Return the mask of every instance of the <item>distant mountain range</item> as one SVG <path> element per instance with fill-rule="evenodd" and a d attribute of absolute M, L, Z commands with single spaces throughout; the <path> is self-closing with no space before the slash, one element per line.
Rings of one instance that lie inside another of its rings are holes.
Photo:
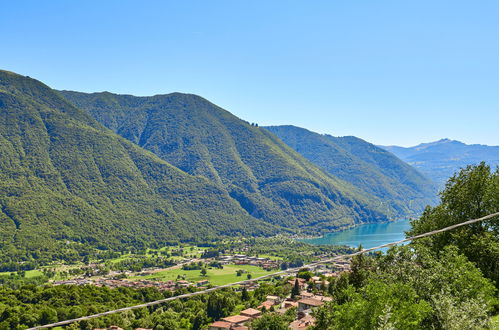
<path fill-rule="evenodd" d="M 376 146 L 361 139 L 352 136 L 338 137 L 316 133 L 303 128 L 292 126 L 271 126 L 265 128 L 277 136 L 288 145 L 307 159 L 328 173 L 349 182 L 357 188 L 365 192 L 380 198 L 386 205 L 396 208 L 399 214 L 415 214 L 422 211 L 426 205 L 436 203 L 437 186 L 423 175 L 390 153 Z"/>
<path fill-rule="evenodd" d="M 429 143 L 423 143 L 413 147 L 385 146 L 379 146 L 391 152 L 404 161 L 411 165 L 443 187 L 447 179 L 462 167 L 484 161 L 491 166 L 495 167 L 499 165 L 499 146 L 491 146 L 475 144 L 468 145 L 458 141 L 447 139 L 442 139 L 438 141 Z"/>
<path fill-rule="evenodd" d="M 118 250 L 131 246 L 144 247 L 179 241 L 208 241 L 228 236 L 260 236 L 281 233 L 318 234 L 350 225 L 383 221 L 415 215 L 426 205 L 434 202 L 435 188 L 429 180 L 391 154 L 369 143 L 353 137 L 334 138 L 291 126 L 261 128 L 240 119 L 223 109 L 196 95 L 176 93 L 146 97 L 113 94 L 107 92 L 90 94 L 67 91 L 56 91 L 34 79 L 0 70 L 0 260 L 21 261 L 37 258 L 67 259 L 73 254 L 95 248 Z"/>

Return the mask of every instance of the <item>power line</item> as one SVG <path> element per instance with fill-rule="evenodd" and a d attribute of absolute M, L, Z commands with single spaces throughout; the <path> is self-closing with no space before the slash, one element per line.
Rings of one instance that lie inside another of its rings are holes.
<path fill-rule="evenodd" d="M 226 284 L 195 292 L 176 296 L 142 304 L 118 309 L 73 319 L 67 320 L 45 325 L 33 327 L 28 329 L 29 330 L 48 328 L 65 325 L 72 323 L 122 312 L 151 306 L 179 299 L 189 298 L 195 296 L 215 291 L 221 289 L 261 280 L 278 275 L 295 272 L 303 268 L 311 267 L 326 263 L 330 263 L 337 260 L 351 257 L 373 251 L 379 249 L 396 245 L 417 239 L 430 236 L 457 228 L 463 226 L 482 221 L 487 220 L 499 215 L 499 212 L 498 212 L 479 218 L 470 220 L 443 228 L 414 236 L 397 241 L 358 251 L 354 253 L 336 256 L 332 258 L 285 270 L 261 276 L 257 278 Z"/>

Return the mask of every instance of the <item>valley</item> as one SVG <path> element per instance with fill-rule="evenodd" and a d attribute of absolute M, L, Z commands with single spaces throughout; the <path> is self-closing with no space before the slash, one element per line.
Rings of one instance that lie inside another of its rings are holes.
<path fill-rule="evenodd" d="M 145 97 L 107 93 L 84 93 L 54 90 L 37 80 L 0 70 L 0 207 L 0 329 L 27 328 L 90 315 L 98 316 L 69 322 L 68 329 L 122 328 L 129 329 L 267 329 L 269 323 L 279 324 L 280 329 L 340 329 L 343 324 L 364 324 L 368 329 L 383 313 L 387 303 L 394 308 L 395 321 L 403 328 L 411 324 L 449 325 L 436 317 L 450 309 L 439 302 L 463 300 L 462 280 L 476 289 L 466 300 L 484 302 L 485 310 L 461 309 L 455 315 L 467 315 L 467 319 L 488 324 L 495 311 L 496 255 L 478 253 L 474 246 L 468 248 L 461 241 L 471 234 L 464 227 L 451 236 L 436 236 L 430 244 L 415 242 L 379 252 L 319 265 L 313 264 L 340 255 L 354 253 L 359 245 L 368 248 L 439 227 L 497 211 L 497 172 L 484 162 L 462 169 L 450 178 L 438 201 L 438 185 L 392 154 L 356 137 L 331 137 L 293 126 L 260 127 L 249 123 L 198 96 L 178 93 Z M 480 244 L 495 246 L 497 237 L 492 234 L 497 218 L 471 229 Z M 185 297 L 145 308 L 140 305 L 175 296 Z M 436 300 L 435 288 L 447 286 L 450 293 Z M 375 308 L 368 315 L 355 310 L 356 306 Z M 477 210 L 464 195 L 480 200 Z M 245 284 L 219 288 L 242 280 Z M 116 309 L 118 314 L 101 314 Z M 139 308 L 120 310 L 137 304 Z M 427 272 L 443 277 L 429 277 Z M 318 238 L 298 240 L 310 236 Z"/>

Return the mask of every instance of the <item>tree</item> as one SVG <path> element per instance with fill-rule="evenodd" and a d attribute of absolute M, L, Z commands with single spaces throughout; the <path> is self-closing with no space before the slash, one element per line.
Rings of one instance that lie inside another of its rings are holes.
<path fill-rule="evenodd" d="M 291 297 L 292 299 L 296 299 L 296 297 L 300 295 L 300 288 L 298 278 L 296 278 L 294 284 L 294 285 L 291 292 Z"/>
<path fill-rule="evenodd" d="M 250 298 L 247 290 L 246 287 L 243 287 L 241 294 L 241 300 L 244 301 L 248 301 Z"/>
<path fill-rule="evenodd" d="M 297 277 L 304 279 L 307 281 L 311 279 L 310 278 L 314 276 L 314 274 L 306 268 L 304 269 L 300 269 L 298 273 L 297 272 Z"/>
<path fill-rule="evenodd" d="M 193 330 L 197 330 L 201 329 L 203 325 L 207 323 L 208 321 L 206 314 L 204 311 L 199 311 L 194 318 L 192 322 L 192 326 L 191 329 Z"/>
<path fill-rule="evenodd" d="M 215 293 L 210 295 L 208 299 L 208 304 L 206 308 L 206 314 L 210 317 L 215 320 L 217 320 L 224 316 L 224 297 L 217 293 Z"/>
<path fill-rule="evenodd" d="M 247 275 L 247 279 L 249 280 L 253 277 L 252 276 L 249 272 Z"/>
<path fill-rule="evenodd" d="M 441 204 L 433 208 L 428 207 L 420 219 L 411 222 L 412 229 L 406 234 L 411 236 L 438 229 L 469 220 L 482 217 L 499 211 L 499 167 L 493 173 L 488 165 L 482 162 L 478 165 L 466 167 L 449 179 L 444 190 L 441 194 Z M 461 252 L 481 269 L 485 276 L 495 281 L 499 286 L 499 270 L 497 260 L 499 260 L 499 216 L 488 220 L 461 227 L 418 241 L 418 244 L 423 244 L 430 247 L 437 254 L 446 246 L 450 244 L 456 245 Z"/>
<path fill-rule="evenodd" d="M 425 301 L 418 301 L 416 292 L 409 286 L 401 283 L 393 284 L 386 284 L 380 281 L 368 281 L 370 282 L 357 293 L 353 286 L 349 286 L 350 298 L 346 303 L 340 305 L 328 304 L 321 312 L 316 314 L 317 320 L 316 329 L 324 329 L 325 324 L 327 329 L 377 329 L 383 323 L 391 323 L 395 329 L 408 329 L 420 324 L 425 318 L 431 310 L 430 304 Z"/>
<path fill-rule="evenodd" d="M 289 330 L 288 323 L 286 317 L 273 313 L 265 313 L 261 318 L 254 320 L 251 324 L 251 328 L 254 330 Z"/>
<path fill-rule="evenodd" d="M 202 276 L 206 276 L 207 272 L 206 268 L 204 266 L 201 270 L 201 274 Z"/>

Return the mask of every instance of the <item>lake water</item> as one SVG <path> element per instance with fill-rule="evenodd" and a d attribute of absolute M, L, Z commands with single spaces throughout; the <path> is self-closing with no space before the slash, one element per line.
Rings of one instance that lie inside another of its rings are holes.
<path fill-rule="evenodd" d="M 396 221 L 383 223 L 361 225 L 350 229 L 326 234 L 323 237 L 303 240 L 305 242 L 317 245 L 346 245 L 352 247 L 358 247 L 361 243 L 363 248 L 368 248 L 404 239 L 405 235 L 404 232 L 410 229 L 410 224 L 409 220 L 400 220 Z"/>

